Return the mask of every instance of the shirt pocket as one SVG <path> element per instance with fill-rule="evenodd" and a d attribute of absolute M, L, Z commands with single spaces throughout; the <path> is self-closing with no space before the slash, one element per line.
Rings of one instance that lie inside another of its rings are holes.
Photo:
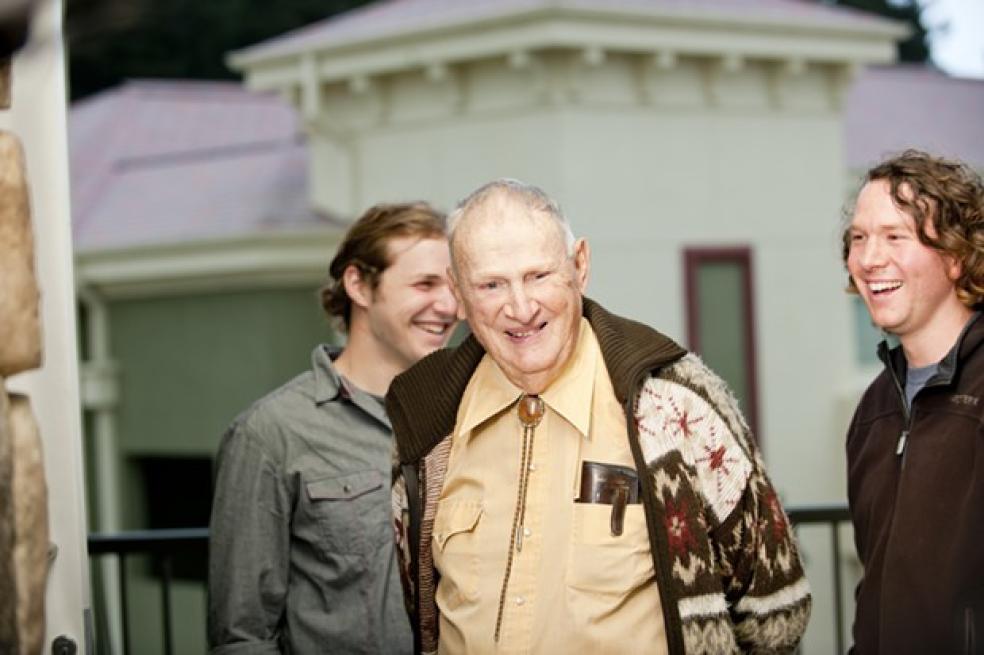
<path fill-rule="evenodd" d="M 446 499 L 438 502 L 433 529 L 432 552 L 434 562 L 441 575 L 440 585 L 438 591 L 438 602 L 457 606 L 464 600 L 476 600 L 478 595 L 478 574 L 480 526 L 484 510 L 481 501 L 470 499 Z"/>
<path fill-rule="evenodd" d="M 579 591 L 600 594 L 624 596 L 654 578 L 654 570 L 644 512 L 641 504 L 626 505 L 622 535 L 616 536 L 611 535 L 611 519 L 612 505 L 593 503 L 575 503 L 573 509 L 572 540 L 566 580 L 568 586 Z"/>
<path fill-rule="evenodd" d="M 315 526 L 319 543 L 326 553 L 349 554 L 367 554 L 384 540 L 393 538 L 388 514 L 389 502 L 383 483 L 383 477 L 378 471 L 370 470 L 304 481 L 305 496 L 307 503 L 306 512 Z"/>

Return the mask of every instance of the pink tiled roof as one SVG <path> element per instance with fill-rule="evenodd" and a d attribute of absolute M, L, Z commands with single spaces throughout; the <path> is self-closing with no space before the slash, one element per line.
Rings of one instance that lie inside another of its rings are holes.
<path fill-rule="evenodd" d="M 884 27 L 887 22 L 869 14 L 843 7 L 832 7 L 813 0 L 466 0 L 381 0 L 281 35 L 234 53 L 245 57 L 263 57 L 293 54 L 314 47 L 338 46 L 482 21 L 552 7 L 561 7 L 579 10 L 600 10 L 638 15 L 655 14 L 703 14 L 711 18 L 748 19 L 849 29 L 853 28 Z"/>
<path fill-rule="evenodd" d="M 275 96 L 248 92 L 236 83 L 176 81 L 132 82 L 75 104 L 70 113 L 70 148 L 74 239 L 79 251 L 260 234 L 321 226 L 338 227 L 343 222 L 314 213 L 308 206 L 308 157 L 295 110 Z M 867 68 L 847 96 L 845 126 L 847 167 L 863 169 L 889 153 L 913 146 L 959 158 L 984 170 L 984 80 L 955 79 L 923 66 L 907 66 Z"/>
<path fill-rule="evenodd" d="M 853 169 L 865 169 L 886 155 L 911 147 L 927 150 L 936 154 L 959 158 L 984 170 L 984 80 L 953 78 L 931 68 L 919 65 L 903 65 L 890 67 L 873 67 L 863 71 L 847 97 L 845 131 L 847 165 Z"/>
<path fill-rule="evenodd" d="M 77 103 L 70 112 L 69 127 L 74 240 L 78 251 L 254 234 L 266 231 L 290 230 L 334 222 L 313 212 L 308 206 L 306 149 L 294 110 L 276 96 L 246 92 L 237 82 L 134 81 Z"/>

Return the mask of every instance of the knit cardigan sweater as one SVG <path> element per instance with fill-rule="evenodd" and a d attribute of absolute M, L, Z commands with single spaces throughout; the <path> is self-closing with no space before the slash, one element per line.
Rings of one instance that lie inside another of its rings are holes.
<path fill-rule="evenodd" d="M 768 478 L 748 428 L 729 389 L 699 359 L 650 327 L 614 315 L 585 297 L 583 311 L 597 337 L 617 397 L 625 411 L 630 446 L 639 475 L 655 573 L 662 604 L 668 649 L 671 654 L 780 653 L 793 651 L 805 630 L 812 600 L 786 515 Z M 418 654 L 437 652 L 439 620 L 435 596 L 439 574 L 432 563 L 431 542 L 437 499 L 443 486 L 459 402 L 484 350 L 472 335 L 456 349 L 435 352 L 395 379 L 385 399 L 399 450 L 394 472 L 393 503 L 401 563 Z"/>

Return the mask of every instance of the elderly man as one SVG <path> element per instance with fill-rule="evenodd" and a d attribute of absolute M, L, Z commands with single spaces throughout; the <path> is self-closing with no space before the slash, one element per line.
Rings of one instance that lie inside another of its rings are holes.
<path fill-rule="evenodd" d="M 386 398 L 399 450 L 401 475 L 393 489 L 419 653 L 677 653 L 787 652 L 797 645 L 809 616 L 810 596 L 788 523 L 731 393 L 699 359 L 649 327 L 613 315 L 582 295 L 589 277 L 589 246 L 583 239 L 575 240 L 557 205 L 539 189 L 509 179 L 484 185 L 461 202 L 450 218 L 452 287 L 474 334 L 454 350 L 438 351 L 396 378 Z"/>

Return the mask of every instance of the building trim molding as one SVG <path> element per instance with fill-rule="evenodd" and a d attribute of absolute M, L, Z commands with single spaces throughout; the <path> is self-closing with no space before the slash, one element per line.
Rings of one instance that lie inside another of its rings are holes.
<path fill-rule="evenodd" d="M 107 300 L 292 286 L 317 285 L 324 279 L 332 255 L 340 240 L 340 231 L 318 231 L 257 235 L 237 238 L 81 252 L 76 254 L 76 285 L 79 290 L 88 290 Z"/>

